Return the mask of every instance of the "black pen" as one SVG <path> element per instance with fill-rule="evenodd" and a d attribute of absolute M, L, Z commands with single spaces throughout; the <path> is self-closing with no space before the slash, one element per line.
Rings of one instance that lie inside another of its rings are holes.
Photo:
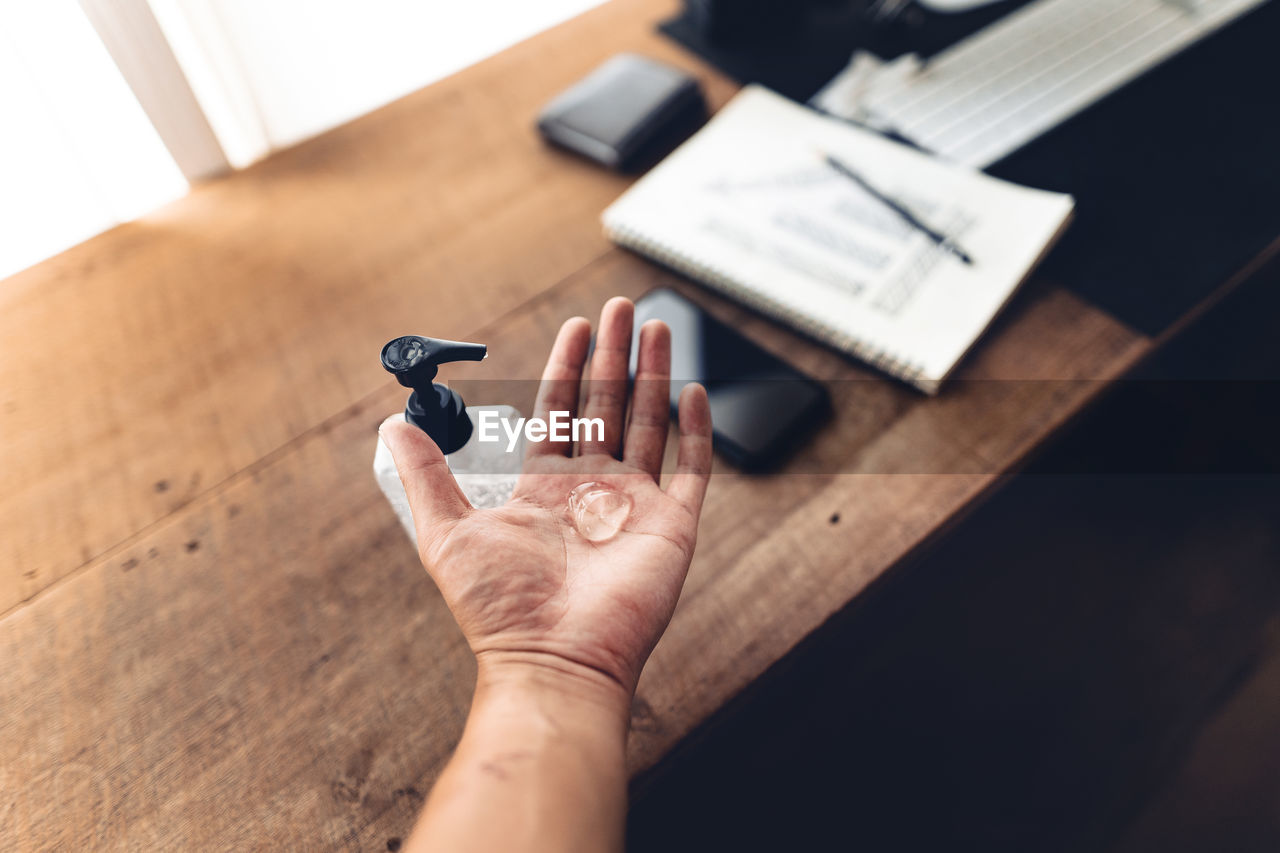
<path fill-rule="evenodd" d="M 878 190 L 856 171 L 829 154 L 822 153 L 825 162 L 838 173 L 857 184 L 865 191 L 897 214 L 907 223 L 924 234 L 933 242 L 944 250 L 949 252 L 967 265 L 973 265 L 973 259 L 949 237 L 935 230 L 922 221 L 903 205 Z"/>

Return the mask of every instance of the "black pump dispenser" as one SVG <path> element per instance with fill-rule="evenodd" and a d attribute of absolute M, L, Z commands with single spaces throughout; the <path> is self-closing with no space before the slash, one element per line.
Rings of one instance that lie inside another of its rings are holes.
<path fill-rule="evenodd" d="M 381 351 L 381 361 L 384 368 L 395 376 L 400 384 L 414 390 L 408 400 L 405 412 L 406 420 L 426 432 L 445 455 L 452 453 L 464 446 L 472 435 L 473 425 L 465 410 L 465 404 L 460 395 L 443 385 L 433 383 L 439 365 L 459 361 L 480 361 L 486 357 L 487 347 L 482 344 L 452 341 L 410 335 L 397 338 L 387 343 Z"/>

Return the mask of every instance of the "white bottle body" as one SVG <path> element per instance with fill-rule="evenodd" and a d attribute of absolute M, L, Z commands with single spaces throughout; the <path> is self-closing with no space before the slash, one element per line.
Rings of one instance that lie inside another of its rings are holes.
<path fill-rule="evenodd" d="M 499 426 L 497 441 L 481 442 L 479 438 L 480 412 L 492 411 L 514 431 L 523 417 L 513 406 L 496 406 L 473 406 L 466 409 L 475 427 L 471 439 L 461 448 L 445 458 L 465 496 L 476 508 L 492 508 L 505 504 L 512 494 L 524 460 L 526 444 L 524 433 L 520 431 L 515 445 L 509 448 L 508 428 Z M 417 537 L 406 493 L 389 449 L 379 437 L 373 466 L 376 479 L 385 496 L 410 538 L 416 545 Z M 384 423 L 405 419 L 402 412 L 389 417 Z"/>

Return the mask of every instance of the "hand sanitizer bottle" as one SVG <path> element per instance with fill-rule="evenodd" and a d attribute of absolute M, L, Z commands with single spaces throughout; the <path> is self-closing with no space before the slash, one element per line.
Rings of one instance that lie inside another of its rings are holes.
<path fill-rule="evenodd" d="M 440 364 L 461 361 L 481 361 L 488 355 L 486 345 L 406 335 L 388 342 L 381 352 L 382 366 L 404 386 L 412 389 L 404 413 L 392 415 L 387 420 L 403 419 L 426 432 L 442 451 L 465 496 L 477 508 L 490 508 L 502 505 L 510 498 L 523 463 L 526 448 L 523 430 L 513 446 L 506 439 L 506 427 L 499 423 L 495 441 L 480 441 L 475 426 L 484 410 L 495 412 L 498 421 L 508 421 L 513 435 L 523 419 L 513 406 L 466 406 L 459 394 L 444 385 L 433 382 Z M 406 493 L 389 449 L 379 437 L 373 468 L 378 484 L 412 540 L 417 540 Z"/>

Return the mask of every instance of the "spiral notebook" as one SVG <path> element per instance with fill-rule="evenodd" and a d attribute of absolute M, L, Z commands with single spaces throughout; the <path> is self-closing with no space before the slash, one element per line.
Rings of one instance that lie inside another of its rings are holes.
<path fill-rule="evenodd" d="M 613 240 L 933 394 L 1068 225 L 1074 203 L 1070 196 L 1017 186 L 935 158 L 838 119 L 824 116 L 759 86 L 747 86 L 700 131 L 620 197 L 603 215 L 606 234 Z M 960 247 L 974 260 L 967 265 L 884 202 L 886 198 Z M 854 168 L 873 186 L 870 192 L 823 162 L 828 155 Z"/>

